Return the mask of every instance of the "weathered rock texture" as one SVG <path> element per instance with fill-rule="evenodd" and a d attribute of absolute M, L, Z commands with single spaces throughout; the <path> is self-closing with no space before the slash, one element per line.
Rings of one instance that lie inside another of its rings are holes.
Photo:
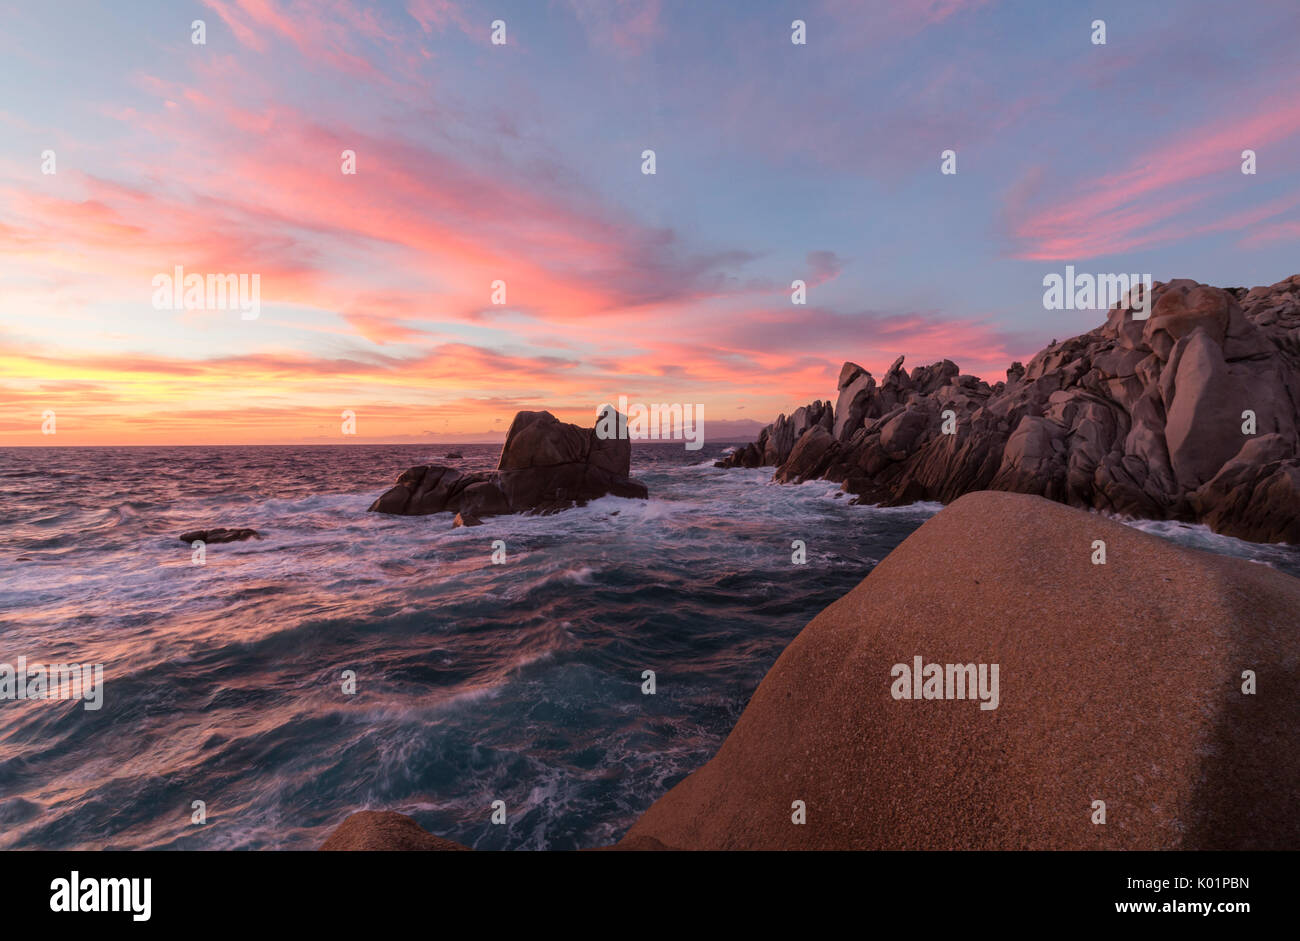
<path fill-rule="evenodd" d="M 1025 495 L 987 492 L 965 495 L 931 519 L 880 563 L 858 587 L 816 617 L 779 657 L 715 758 L 655 802 L 619 845 L 632 849 L 658 845 L 679 849 L 1282 849 L 1300 845 L 1300 700 L 1294 695 L 1300 681 L 1300 581 L 1264 566 L 1183 548 L 1102 517 Z M 927 662 L 999 664 L 999 706 L 984 712 L 974 700 L 894 700 L 891 667 L 919 655 Z M 1242 671 L 1257 672 L 1258 694 L 1242 693 Z M 806 802 L 807 823 L 792 824 L 792 802 Z M 1106 542 L 1106 564 L 1091 563 L 1096 539 Z M 1096 800 L 1106 802 L 1106 824 L 1091 822 Z"/>
<path fill-rule="evenodd" d="M 880 382 L 854 363 L 843 365 L 836 404 L 815 402 L 763 429 L 757 441 L 731 454 L 720 466 L 774 466 L 778 482 L 831 479 L 862 501 L 895 505 L 923 499 L 948 502 L 967 492 L 989 489 L 1037 494 L 1059 502 L 1137 517 L 1204 522 L 1221 533 L 1259 541 L 1300 541 L 1300 274 L 1270 287 L 1219 289 L 1182 279 L 1155 286 L 1151 318 L 1134 321 L 1132 309 L 1112 308 L 1103 327 L 1044 349 L 1026 365 L 1012 364 L 1004 381 L 991 386 L 946 360 L 906 372 L 899 357 Z M 1254 414 L 1254 434 L 1247 433 L 1245 412 Z"/>
<path fill-rule="evenodd" d="M 599 437 L 595 431 L 559 421 L 550 412 L 517 412 L 507 434 L 497 471 L 490 473 L 469 473 L 436 464 L 412 467 L 400 476 L 394 486 L 371 504 L 370 511 L 404 515 L 423 515 L 444 512 L 457 513 L 462 525 L 473 525 L 484 517 L 521 512 L 551 513 L 608 495 L 644 499 L 648 496 L 645 486 L 629 477 L 631 444 L 627 439 Z"/>

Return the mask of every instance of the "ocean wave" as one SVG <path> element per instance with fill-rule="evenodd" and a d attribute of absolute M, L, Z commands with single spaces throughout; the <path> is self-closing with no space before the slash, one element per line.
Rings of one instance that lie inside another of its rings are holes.
<path fill-rule="evenodd" d="M 1255 543 L 1216 533 L 1208 527 L 1202 524 L 1172 521 L 1139 520 L 1128 518 L 1116 518 L 1121 522 L 1131 527 L 1188 547 L 1234 557 L 1295 573 L 1297 561 L 1300 556 L 1300 548 L 1284 544 L 1269 544 Z"/>

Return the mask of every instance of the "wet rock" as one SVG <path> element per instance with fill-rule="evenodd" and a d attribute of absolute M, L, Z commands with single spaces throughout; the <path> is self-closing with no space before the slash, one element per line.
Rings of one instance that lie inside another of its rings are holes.
<path fill-rule="evenodd" d="M 629 477 L 631 446 L 627 437 L 602 438 L 596 428 L 586 429 L 560 421 L 548 412 L 519 412 L 511 423 L 496 471 L 467 473 L 441 465 L 416 466 L 402 473 L 395 484 L 372 504 L 369 511 L 400 515 L 422 515 L 450 512 L 477 519 L 513 513 L 552 513 L 610 495 L 644 500 L 649 495 L 645 486 Z"/>
<path fill-rule="evenodd" d="M 210 529 L 190 531 L 182 534 L 178 537 L 181 542 L 190 543 L 201 541 L 209 544 L 226 543 L 245 540 L 252 538 L 263 538 L 257 530 L 246 528 L 233 529 L 223 528 Z"/>

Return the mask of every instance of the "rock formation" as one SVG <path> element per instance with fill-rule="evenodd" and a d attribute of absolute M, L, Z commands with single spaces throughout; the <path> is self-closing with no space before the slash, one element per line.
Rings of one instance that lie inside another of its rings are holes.
<path fill-rule="evenodd" d="M 261 534 L 255 530 L 246 528 L 235 529 L 221 528 L 191 531 L 182 534 L 178 537 L 180 541 L 187 543 L 202 541 L 206 543 L 225 543 L 244 540 L 252 538 L 261 538 Z"/>
<path fill-rule="evenodd" d="M 627 438 L 602 438 L 593 430 L 559 421 L 547 411 L 517 413 L 508 431 L 496 472 L 468 473 L 437 464 L 412 467 L 400 476 L 395 485 L 372 504 L 369 511 L 403 515 L 423 515 L 444 512 L 457 513 L 462 525 L 474 525 L 484 517 L 521 512 L 551 513 L 608 495 L 645 499 L 648 495 L 645 486 L 629 477 L 631 444 Z"/>
<path fill-rule="evenodd" d="M 990 386 L 947 360 L 906 372 L 899 357 L 880 382 L 853 362 L 843 365 L 835 406 L 818 401 L 766 427 L 755 442 L 731 454 L 718 466 L 774 466 L 778 482 L 831 479 L 862 501 L 895 505 L 924 499 L 948 502 L 967 492 L 990 489 L 1038 494 L 1060 502 L 1138 517 L 1204 522 L 1219 532 L 1257 541 L 1300 542 L 1300 283 L 1299 274 L 1269 287 L 1222 289 L 1183 280 L 1155 284 L 1150 319 L 1133 320 L 1133 308 L 1113 308 L 1100 328 L 1041 350 L 1026 366 L 1014 362 L 1004 380 Z"/>
<path fill-rule="evenodd" d="M 1260 565 L 1186 549 L 1113 521 L 1026 495 L 985 492 L 964 496 L 932 518 L 882 561 L 858 587 L 817 616 L 779 657 L 716 756 L 653 805 L 622 841 L 635 849 L 646 839 L 680 849 L 1280 849 L 1300 842 L 1300 747 L 1299 663 L 1294 654 L 1300 622 L 1300 580 Z M 892 666 L 918 657 L 940 664 L 999 664 L 999 706 L 987 711 L 971 700 L 893 698 Z M 792 823 L 792 802 L 806 803 L 807 823 Z M 1094 539 L 1106 542 L 1106 564 L 1093 564 Z M 1257 693 L 1243 693 L 1244 670 L 1257 674 Z M 1098 800 L 1105 802 L 1106 823 L 1093 823 Z"/>
<path fill-rule="evenodd" d="M 1294 654 L 1300 621 L 1300 581 L 1262 565 L 1187 549 L 1102 517 L 1024 494 L 982 492 L 963 496 L 920 527 L 848 594 L 817 616 L 779 656 L 714 759 L 659 798 L 617 845 L 616 849 L 1130 849 L 1284 849 L 1300 845 L 1300 732 L 1300 663 Z M 997 708 L 985 710 L 975 698 L 895 699 L 895 664 L 927 663 L 999 666 Z M 1105 542 L 1106 563 L 1094 564 L 1096 539 Z M 793 822 L 794 801 L 804 802 L 805 823 Z M 1247 670 L 1256 675 L 1251 695 L 1244 688 Z M 1105 803 L 1105 823 L 1097 823 L 1097 800 Z"/>

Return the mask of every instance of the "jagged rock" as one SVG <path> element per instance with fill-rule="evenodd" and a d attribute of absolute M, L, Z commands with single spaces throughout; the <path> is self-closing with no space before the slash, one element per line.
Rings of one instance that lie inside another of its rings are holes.
<path fill-rule="evenodd" d="M 829 403 L 818 400 L 810 405 L 798 408 L 788 419 L 781 415 L 773 426 L 764 450 L 764 463 L 781 464 L 788 458 L 795 445 L 805 432 L 814 427 L 821 427 L 826 430 L 833 429 L 833 410 Z"/>
<path fill-rule="evenodd" d="M 1165 396 L 1166 420 L 1165 437 L 1175 478 L 1182 490 L 1195 489 L 1215 474 L 1240 448 L 1242 441 L 1240 430 L 1242 412 L 1259 395 L 1247 376 L 1233 376 L 1224 358 L 1221 340 L 1215 340 L 1204 328 L 1196 327 L 1195 332 L 1178 339 L 1163 376 L 1173 376 L 1173 394 Z"/>
<path fill-rule="evenodd" d="M 931 423 L 931 415 L 922 407 L 910 407 L 904 409 L 882 426 L 880 433 L 880 446 L 891 459 L 897 461 L 902 460 L 915 451 L 925 431 Z"/>
<path fill-rule="evenodd" d="M 181 534 L 179 540 L 186 543 L 197 541 L 214 544 L 221 543 L 226 543 L 254 538 L 262 538 L 260 533 L 254 529 L 244 528 L 237 529 L 219 528 L 192 531 Z"/>
<path fill-rule="evenodd" d="M 514 418 L 508 431 L 498 464 L 498 470 L 505 471 L 585 462 L 594 431 L 584 430 L 575 425 L 561 422 L 548 412 L 520 411 Z M 630 441 L 623 440 L 627 453 L 630 459 Z"/>
<path fill-rule="evenodd" d="M 1224 465 L 1215 476 L 1189 498 L 1199 517 L 1219 533 L 1266 541 L 1300 544 L 1300 518 L 1294 509 L 1300 504 L 1300 461 L 1295 459 L 1295 445 L 1281 435 L 1271 434 L 1252 439 L 1243 446 L 1240 453 Z"/>
<path fill-rule="evenodd" d="M 782 482 L 801 481 L 817 477 L 826 470 L 837 446 L 836 438 L 823 426 L 819 424 L 813 426 L 801 437 L 788 458 L 776 472 L 776 479 Z"/>
<path fill-rule="evenodd" d="M 839 482 L 861 502 L 897 504 L 919 499 L 950 501 L 971 490 L 998 489 L 1038 494 L 1073 505 L 1150 518 L 1202 521 L 1223 533 L 1264 540 L 1286 539 L 1300 524 L 1300 501 L 1289 500 L 1294 479 L 1290 464 L 1261 463 L 1256 450 L 1244 450 L 1251 415 L 1256 436 L 1277 435 L 1295 454 L 1300 434 L 1300 274 L 1268 287 L 1223 290 L 1184 279 L 1153 285 L 1151 318 L 1138 321 L 1133 307 L 1112 307 L 1102 325 L 1088 334 L 1053 343 L 1024 365 L 1012 363 L 1005 383 L 989 386 L 946 360 L 906 372 L 899 356 L 878 384 L 865 369 L 850 361 L 840 372 L 834 419 L 829 403 L 816 402 L 764 428 L 756 442 L 718 462 L 723 467 L 775 466 L 780 482 L 799 482 L 816 477 Z M 956 418 L 955 434 L 941 434 L 942 414 L 950 408 Z M 1232 496 L 1229 482 L 1242 489 Z"/>
<path fill-rule="evenodd" d="M 1059 499 L 1064 493 L 1063 483 L 1065 468 L 1063 440 L 1065 429 L 1046 418 L 1026 414 L 1009 438 L 1003 450 L 1002 463 L 989 488 L 1024 493 L 1036 493 L 1042 490 L 1050 499 Z"/>
<path fill-rule="evenodd" d="M 838 383 L 839 394 L 834 408 L 833 435 L 836 440 L 846 440 L 861 426 L 871 402 L 875 396 L 876 382 L 870 373 L 854 363 L 846 362 L 842 368 Z"/>
<path fill-rule="evenodd" d="M 1221 347 L 1226 336 L 1229 319 L 1229 303 L 1236 307 L 1235 300 L 1227 292 L 1180 279 L 1165 286 L 1154 304 L 1151 316 L 1144 325 L 1143 338 L 1147 346 L 1163 359 L 1167 359 L 1168 352 L 1176 342 L 1198 329 L 1205 331 L 1217 346 Z"/>
<path fill-rule="evenodd" d="M 643 500 L 649 495 L 644 485 L 630 478 L 631 441 L 625 437 L 602 438 L 594 429 L 585 429 L 560 421 L 548 412 L 518 412 L 508 431 L 496 472 L 465 473 L 442 465 L 414 466 L 400 475 L 395 485 L 372 504 L 369 511 L 403 515 L 424 515 L 445 512 L 459 513 L 460 525 L 474 525 L 463 520 L 520 512 L 551 513 L 609 495 Z"/>
<path fill-rule="evenodd" d="M 511 513 L 511 502 L 501 488 L 491 480 L 473 482 L 463 489 L 459 503 L 459 513 L 473 518 Z"/>

